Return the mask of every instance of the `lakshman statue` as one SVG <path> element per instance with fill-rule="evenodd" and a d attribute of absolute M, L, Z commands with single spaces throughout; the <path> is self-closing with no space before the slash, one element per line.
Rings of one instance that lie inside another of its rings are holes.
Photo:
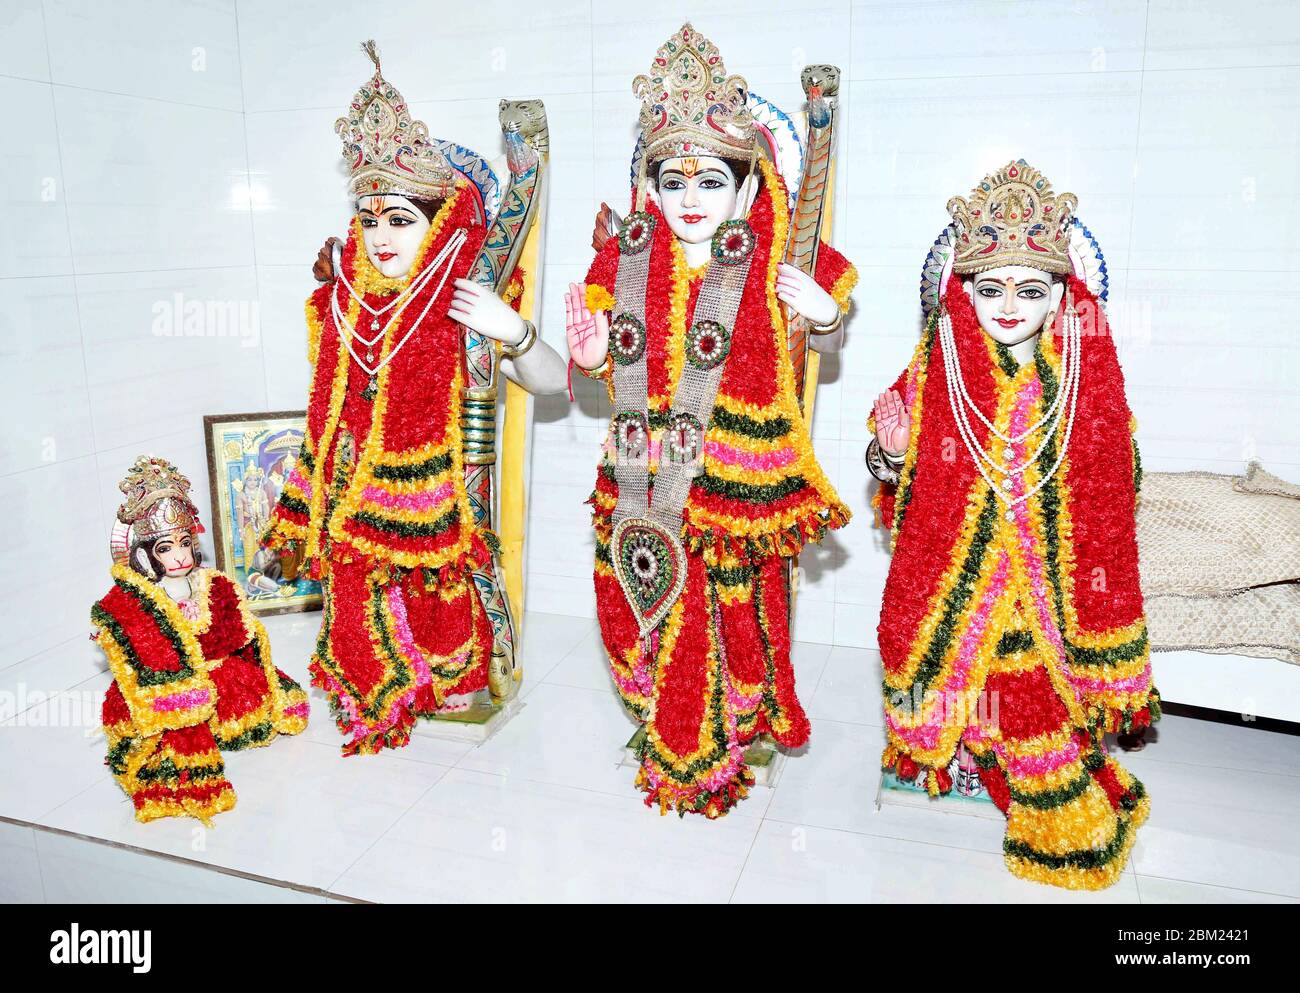
<path fill-rule="evenodd" d="M 367 44 L 374 71 L 337 124 L 357 214 L 341 252 L 327 243 L 315 271 L 326 281 L 306 303 L 310 360 L 314 368 L 303 448 L 280 496 L 265 542 L 298 553 L 323 586 L 323 623 L 310 668 L 313 684 L 327 692 L 348 755 L 405 745 L 416 719 L 457 713 L 482 698 L 508 700 L 518 685 L 514 627 L 494 527 L 498 369 L 530 393 L 562 391 L 566 365 L 516 309 L 528 288 L 516 264 L 536 214 L 547 145 L 544 112 L 537 101 L 502 105 L 511 179 L 503 193 L 486 162 L 454 143 L 434 140 L 382 72 L 373 41 Z"/>

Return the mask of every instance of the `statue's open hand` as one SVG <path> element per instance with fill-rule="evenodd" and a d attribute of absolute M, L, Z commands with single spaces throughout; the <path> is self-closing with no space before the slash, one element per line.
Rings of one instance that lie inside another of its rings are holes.
<path fill-rule="evenodd" d="M 566 333 L 569 350 L 574 362 L 583 369 L 594 369 L 602 365 L 608 353 L 609 331 L 609 317 L 604 311 L 591 312 L 586 303 L 585 287 L 572 282 L 565 298 L 566 322 Z"/>
<path fill-rule="evenodd" d="M 466 279 L 455 279 L 451 304 L 447 312 L 448 317 L 484 336 L 513 346 L 521 343 L 526 335 L 527 329 L 523 320 L 513 308 L 488 288 Z"/>
<path fill-rule="evenodd" d="M 891 389 L 879 395 L 873 409 L 876 437 L 882 449 L 891 455 L 900 456 L 904 454 L 908 447 L 910 435 L 910 417 L 905 404 L 898 392 Z"/>
<path fill-rule="evenodd" d="M 342 248 L 343 242 L 338 237 L 330 237 L 324 243 L 312 268 L 312 274 L 317 281 L 323 283 L 331 282 L 334 278 L 334 273 L 332 253 L 334 244 Z"/>
<path fill-rule="evenodd" d="M 839 305 L 813 278 L 796 267 L 786 263 L 779 263 L 777 274 L 776 296 L 784 303 L 814 325 L 828 325 L 832 323 L 839 311 Z"/>

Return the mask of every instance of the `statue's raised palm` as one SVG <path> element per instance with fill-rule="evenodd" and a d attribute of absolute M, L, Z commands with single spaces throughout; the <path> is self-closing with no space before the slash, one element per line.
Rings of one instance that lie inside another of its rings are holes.
<path fill-rule="evenodd" d="M 886 452 L 896 456 L 901 455 L 907 450 L 910 436 L 910 417 L 905 404 L 898 392 L 891 389 L 881 394 L 876 400 L 873 411 L 876 435 L 880 445 Z"/>
<path fill-rule="evenodd" d="M 588 308 L 585 297 L 585 288 L 575 283 L 571 283 L 565 299 L 567 341 L 572 358 L 577 365 L 585 369 L 595 369 L 603 363 L 608 352 L 609 330 L 608 314 L 603 311 L 593 312 Z"/>

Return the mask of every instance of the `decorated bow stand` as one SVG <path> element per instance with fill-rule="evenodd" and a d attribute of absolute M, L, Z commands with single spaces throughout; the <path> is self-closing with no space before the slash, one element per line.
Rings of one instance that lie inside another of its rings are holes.
<path fill-rule="evenodd" d="M 497 439 L 500 351 L 496 341 L 464 327 L 465 383 L 462 396 L 461 425 L 465 487 L 476 526 L 497 536 L 492 559 L 472 575 L 493 630 L 494 644 L 489 670 L 489 689 L 494 700 L 501 703 L 516 695 L 523 673 L 516 657 L 517 632 L 510 603 L 522 610 L 522 556 L 524 513 L 524 458 L 528 408 L 528 393 L 508 381 L 499 458 L 506 469 L 502 491 L 496 493 Z M 510 181 L 468 278 L 500 295 L 521 259 L 527 279 L 521 306 L 522 317 L 531 317 L 540 249 L 542 189 L 549 151 L 549 136 L 544 106 L 540 100 L 502 101 L 499 118 L 506 143 Z"/>
<path fill-rule="evenodd" d="M 834 132 L 840 75 L 840 69 L 832 64 L 806 65 L 801 74 L 801 84 L 807 98 L 807 129 L 802 169 L 784 260 L 810 276 L 815 273 L 820 242 L 831 234 L 833 198 L 829 203 L 827 196 L 833 185 L 834 163 Z M 784 307 L 787 325 L 787 346 L 793 372 L 795 390 L 811 436 L 820 355 L 809 347 L 811 330 L 807 320 L 788 307 Z M 790 599 L 792 607 L 797 587 L 798 561 L 791 559 Z"/>

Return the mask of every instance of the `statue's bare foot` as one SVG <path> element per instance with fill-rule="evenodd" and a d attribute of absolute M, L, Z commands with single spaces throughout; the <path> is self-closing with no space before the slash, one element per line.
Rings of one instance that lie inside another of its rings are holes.
<path fill-rule="evenodd" d="M 442 706 L 438 709 L 437 713 L 456 713 L 468 710 L 472 703 L 474 696 L 473 692 L 468 694 L 453 694 L 446 697 Z"/>

